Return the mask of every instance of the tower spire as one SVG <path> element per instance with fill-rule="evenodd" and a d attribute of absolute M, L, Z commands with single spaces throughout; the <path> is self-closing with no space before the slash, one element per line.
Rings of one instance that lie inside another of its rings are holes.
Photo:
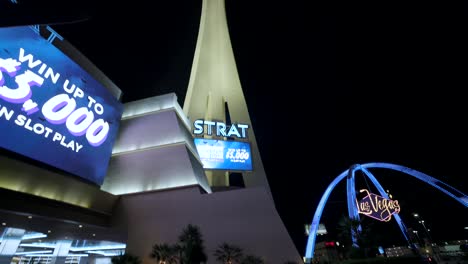
<path fill-rule="evenodd" d="M 193 121 L 199 119 L 224 121 L 229 120 L 233 123 L 249 124 L 248 139 L 251 145 L 253 168 L 252 172 L 243 173 L 243 179 L 246 187 L 264 187 L 271 196 L 271 193 L 261 159 L 243 91 L 241 85 L 231 44 L 227 22 L 224 0 L 203 0 L 199 32 L 191 72 L 188 88 L 183 107 L 184 113 Z M 211 184 L 229 184 L 228 175 L 208 170 L 207 175 Z M 228 118 L 225 113 L 229 113 Z"/>

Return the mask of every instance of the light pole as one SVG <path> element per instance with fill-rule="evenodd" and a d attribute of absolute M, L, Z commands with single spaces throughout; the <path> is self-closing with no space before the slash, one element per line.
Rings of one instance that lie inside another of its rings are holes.
<path fill-rule="evenodd" d="M 412 214 L 415 219 L 419 221 L 418 222 L 422 224 L 427 235 L 428 235 L 427 230 L 425 227 L 424 222 L 425 221 L 421 219 L 422 220 L 418 220 L 421 218 L 420 217 L 418 213 L 414 213 Z"/>
<path fill-rule="evenodd" d="M 431 236 L 429 232 L 430 232 L 430 229 L 427 228 L 423 219 L 422 219 L 418 221 L 423 227 L 428 239 L 428 242 L 432 251 L 433 254 L 437 261 L 440 261 L 441 258 L 440 258 L 438 249 L 436 249 L 434 248 Z M 417 214 L 413 214 L 417 220 L 419 217 L 419 215 Z"/>
<path fill-rule="evenodd" d="M 417 230 L 413 230 L 413 233 L 416 235 L 418 244 L 419 244 L 419 247 L 421 247 L 421 243 L 420 238 L 418 234 L 418 231 Z"/>
<path fill-rule="evenodd" d="M 432 239 L 429 232 L 429 228 L 428 230 L 426 226 L 425 227 L 425 222 L 424 220 L 420 220 L 419 223 L 422 224 L 423 228 L 424 228 L 425 232 L 427 235 L 430 241 L 432 241 Z"/>

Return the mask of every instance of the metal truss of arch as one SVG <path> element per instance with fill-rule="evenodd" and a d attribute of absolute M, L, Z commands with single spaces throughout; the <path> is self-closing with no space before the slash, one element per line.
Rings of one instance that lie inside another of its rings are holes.
<path fill-rule="evenodd" d="M 360 170 L 368 177 L 377 189 L 382 197 L 390 199 L 384 189 L 373 175 L 368 169 L 373 168 L 381 168 L 394 170 L 408 174 L 430 185 L 446 194 L 462 204 L 466 207 L 468 207 L 468 196 L 447 184 L 421 172 L 399 165 L 387 163 L 367 163 L 365 164 L 356 164 L 352 166 L 347 170 L 343 172 L 333 180 L 327 188 L 320 201 L 315 212 L 310 228 L 308 240 L 306 248 L 305 258 L 308 263 L 313 257 L 315 246 L 317 231 L 324 207 L 332 191 L 339 182 L 345 178 L 347 178 L 347 196 L 348 214 L 350 218 L 359 219 L 359 213 L 355 201 L 356 201 L 355 180 L 355 171 Z M 406 227 L 398 214 L 394 214 L 394 217 L 401 230 L 404 237 L 412 247 L 413 246 L 409 239 Z M 358 246 L 356 239 L 353 234 L 353 246 Z"/>

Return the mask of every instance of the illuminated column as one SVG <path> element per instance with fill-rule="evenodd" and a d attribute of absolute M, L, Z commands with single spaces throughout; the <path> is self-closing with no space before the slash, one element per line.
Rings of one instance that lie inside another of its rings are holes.
<path fill-rule="evenodd" d="M 249 125 L 248 138 L 251 144 L 252 151 L 253 171 L 243 174 L 244 184 L 248 187 L 262 186 L 271 194 L 261 159 L 248 111 L 237 70 L 228 30 L 224 0 L 203 0 L 200 26 L 188 88 L 183 108 L 185 114 L 193 121 L 197 119 L 214 120 L 226 122 L 226 106 L 228 107 L 231 123 L 241 123 Z M 225 181 L 225 174 L 209 176 L 213 172 L 207 172 L 210 182 Z"/>
<path fill-rule="evenodd" d="M 357 164 L 353 165 L 352 165 L 348 171 L 347 182 L 347 196 L 348 214 L 350 219 L 357 220 L 359 221 L 360 219 L 357 207 L 356 206 L 356 201 L 355 182 L 354 177 L 355 179 L 355 171 L 361 167 Z M 353 247 L 359 247 L 356 234 L 354 230 L 351 230 L 352 237 Z M 362 232 L 362 228 L 360 224 L 358 227 L 358 232 Z"/>
<path fill-rule="evenodd" d="M 59 241 L 58 241 L 54 251 L 53 254 L 53 259 L 52 263 L 55 264 L 64 264 L 68 255 L 72 244 L 72 240 L 61 240 Z"/>
<path fill-rule="evenodd" d="M 16 252 L 18 247 L 20 244 L 25 231 L 24 229 L 10 228 L 6 228 L 0 238 L 0 263 L 10 263 L 11 260 Z"/>

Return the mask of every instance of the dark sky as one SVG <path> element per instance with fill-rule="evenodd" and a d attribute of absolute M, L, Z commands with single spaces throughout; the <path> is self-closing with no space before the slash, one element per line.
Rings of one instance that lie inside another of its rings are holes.
<path fill-rule="evenodd" d="M 306 1 L 226 1 L 229 28 L 236 61 L 263 161 L 278 210 L 299 251 L 303 255 L 306 241 L 303 225 L 310 222 L 322 193 L 335 177 L 355 163 L 380 162 L 395 163 L 421 171 L 447 183 L 468 194 L 466 179 L 468 122 L 467 95 L 467 5 L 461 2 L 453 3 L 354 1 L 342 3 L 331 2 L 310 4 Z M 75 6 L 69 1 L 56 2 L 42 1 L 47 8 L 36 6 L 28 19 L 45 19 L 40 22 L 81 21 L 52 26 L 92 61 L 123 90 L 125 102 L 175 91 L 182 106 L 188 81 L 195 47 L 202 1 L 125 1 L 119 4 L 109 1 L 81 1 Z M 374 174 L 402 205 L 401 216 L 408 226 L 423 231 L 410 214 L 417 211 L 430 227 L 434 240 L 468 239 L 467 209 L 441 192 L 401 173 L 376 170 Z M 337 218 L 347 213 L 344 181 L 331 196 L 322 218 L 330 233 L 335 233 Z M 382 224 L 370 219 L 365 219 L 382 236 L 382 245 L 405 244 L 394 222 Z M 357 188 L 367 187 L 363 177 L 358 175 Z M 40 1 L 23 1 L 29 4 Z"/>

